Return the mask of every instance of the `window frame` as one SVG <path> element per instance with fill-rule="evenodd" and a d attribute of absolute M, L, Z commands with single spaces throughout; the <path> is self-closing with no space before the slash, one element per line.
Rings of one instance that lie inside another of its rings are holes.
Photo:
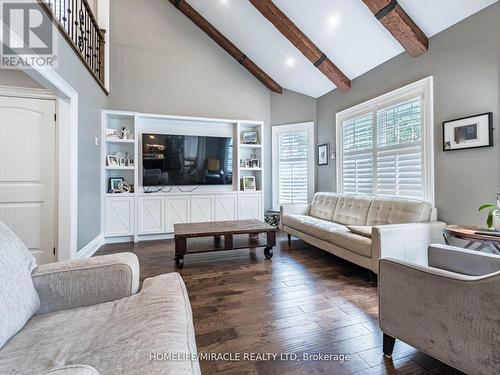
<path fill-rule="evenodd" d="M 307 122 L 288 124 L 278 125 L 272 126 L 272 204 L 273 210 L 279 210 L 281 205 L 279 201 L 279 152 L 278 148 L 279 142 L 278 137 L 280 133 L 285 133 L 297 131 L 306 131 L 308 139 L 307 156 L 308 184 L 307 188 L 308 192 L 308 202 L 311 201 L 315 191 L 316 172 L 315 161 L 315 125 L 313 121 Z"/>
<path fill-rule="evenodd" d="M 423 158 L 422 165 L 423 189 L 423 200 L 435 205 L 434 157 L 434 120 L 433 77 L 431 76 L 360 104 L 335 114 L 336 141 L 336 148 L 337 152 L 336 163 L 336 188 L 339 193 L 343 193 L 343 123 L 351 119 L 372 113 L 373 126 L 375 127 L 375 137 L 373 141 L 376 142 L 377 119 L 377 111 L 417 97 L 421 97 L 423 126 L 422 127 L 422 154 Z M 373 169 L 376 170 L 376 158 L 373 159 Z M 372 151 L 376 154 L 376 144 L 375 142 Z"/>

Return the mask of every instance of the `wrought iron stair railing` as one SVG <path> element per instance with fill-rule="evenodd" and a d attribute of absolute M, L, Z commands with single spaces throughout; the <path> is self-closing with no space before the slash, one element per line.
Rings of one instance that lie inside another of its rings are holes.
<path fill-rule="evenodd" d="M 64 37 L 72 47 L 91 74 L 105 92 L 107 93 L 105 86 L 105 30 L 99 28 L 97 21 L 87 0 L 38 0 L 38 1 L 57 26 Z"/>

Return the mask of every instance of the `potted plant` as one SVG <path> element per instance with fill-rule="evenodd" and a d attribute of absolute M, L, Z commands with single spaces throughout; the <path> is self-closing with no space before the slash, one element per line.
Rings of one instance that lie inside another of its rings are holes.
<path fill-rule="evenodd" d="M 484 204 L 479 207 L 479 211 L 488 210 L 488 214 L 486 222 L 488 230 L 489 229 L 493 229 L 496 231 L 500 231 L 500 193 L 497 193 L 497 203 L 495 204 L 489 204 L 491 203 Z"/>

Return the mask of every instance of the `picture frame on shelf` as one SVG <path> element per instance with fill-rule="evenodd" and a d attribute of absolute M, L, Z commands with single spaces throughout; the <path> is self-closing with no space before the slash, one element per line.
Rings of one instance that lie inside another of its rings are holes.
<path fill-rule="evenodd" d="M 122 166 L 127 166 L 127 162 L 126 164 L 127 159 L 123 158 L 120 158 L 119 161 L 119 165 Z"/>
<path fill-rule="evenodd" d="M 485 113 L 443 122 L 443 151 L 450 151 L 486 147 L 493 147 L 493 113 L 491 112 Z"/>
<path fill-rule="evenodd" d="M 246 176 L 242 177 L 242 185 L 243 191 L 254 191 L 258 190 L 256 188 L 255 176 Z"/>
<path fill-rule="evenodd" d="M 119 160 L 116 155 L 107 155 L 106 159 L 107 161 L 107 165 L 110 166 L 119 166 Z"/>
<path fill-rule="evenodd" d="M 259 144 L 258 132 L 256 131 L 243 131 L 242 134 L 242 143 L 245 144 L 251 144 L 255 145 Z"/>
<path fill-rule="evenodd" d="M 328 142 L 323 144 L 319 144 L 317 147 L 317 165 L 320 166 L 325 166 L 329 164 L 329 157 L 328 159 L 329 153 L 329 146 Z"/>
<path fill-rule="evenodd" d="M 121 183 L 125 181 L 123 177 L 112 177 L 110 178 L 109 179 L 109 188 L 108 192 L 111 193 L 119 193 L 120 191 L 119 187 Z"/>

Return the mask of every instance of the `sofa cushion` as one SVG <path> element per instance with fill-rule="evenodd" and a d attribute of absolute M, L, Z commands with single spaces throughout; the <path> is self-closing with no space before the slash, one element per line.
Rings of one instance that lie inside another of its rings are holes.
<path fill-rule="evenodd" d="M 372 226 L 361 226 L 347 225 L 346 227 L 348 228 L 350 232 L 366 237 L 371 238 L 372 236 Z"/>
<path fill-rule="evenodd" d="M 311 216 L 305 215 L 284 215 L 283 220 L 283 224 L 297 230 L 318 238 L 321 239 L 327 239 L 328 233 L 335 231 L 347 231 L 347 228 L 343 225 L 326 220 L 319 219 Z"/>
<path fill-rule="evenodd" d="M 336 245 L 349 250 L 359 255 L 367 257 L 371 257 L 372 253 L 372 242 L 371 238 L 367 237 L 347 231 L 341 232 L 340 230 L 336 232 L 332 232 L 328 234 L 328 240 L 332 243 Z"/>
<path fill-rule="evenodd" d="M 333 220 L 335 222 L 347 225 L 365 225 L 366 223 L 368 211 L 372 200 L 372 196 L 354 195 L 345 195 L 339 197 L 334 213 Z"/>
<path fill-rule="evenodd" d="M 0 348 L 25 325 L 28 320 L 36 313 L 40 306 L 40 301 L 33 284 L 31 276 L 31 272 L 36 266 L 36 261 L 30 252 L 22 242 L 6 225 L 0 222 Z"/>
<path fill-rule="evenodd" d="M 178 273 L 171 273 L 145 280 L 141 292 L 133 296 L 114 301 L 96 305 L 34 316 L 22 331 L 10 340 L 0 352 L 0 374 L 36 374 L 70 364 L 83 364 L 94 367 L 100 374 L 112 375 L 173 374 L 201 374 L 197 360 L 167 360 L 165 354 L 170 353 L 196 355 L 196 348 L 191 310 L 186 289 Z M 29 347 L 29 360 L 25 359 Z"/>
<path fill-rule="evenodd" d="M 309 214 L 314 217 L 327 220 L 332 220 L 337 202 L 340 196 L 336 193 L 321 192 L 315 194 L 311 203 L 310 210 Z"/>
<path fill-rule="evenodd" d="M 370 226 L 378 225 L 423 222 L 429 221 L 432 208 L 431 204 L 424 201 L 400 198 L 374 198 L 370 207 L 366 224 Z"/>

